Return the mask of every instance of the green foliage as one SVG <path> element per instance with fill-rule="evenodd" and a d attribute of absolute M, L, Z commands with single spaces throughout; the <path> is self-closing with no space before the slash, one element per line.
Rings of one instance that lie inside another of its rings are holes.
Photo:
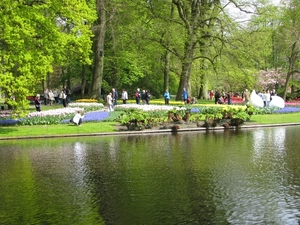
<path fill-rule="evenodd" d="M 244 111 L 241 111 L 237 113 L 232 116 L 233 119 L 239 119 L 243 121 L 244 122 L 250 119 L 250 117 L 248 113 Z"/>
<path fill-rule="evenodd" d="M 110 116 L 107 118 L 102 121 L 108 122 L 117 121 L 118 121 L 121 116 L 123 115 L 124 111 L 120 110 L 115 110 L 111 112 L 110 111 Z M 117 107 L 116 109 L 118 109 Z"/>
<path fill-rule="evenodd" d="M 95 18 L 95 14 L 94 10 L 88 7 L 84 1 L 74 0 L 68 0 L 64 1 L 56 0 L 48 2 L 38 1 L 17 1 L 3 0 L 0 4 L 0 18 L 2 22 L 0 26 L 1 30 L 0 37 L 0 57 L 1 61 L 0 68 L 0 86 L 6 95 L 8 103 L 12 105 L 16 111 L 28 108 L 28 101 L 26 101 L 26 96 L 35 94 L 37 85 L 43 81 L 48 73 L 53 72 L 53 63 L 62 64 L 69 56 L 65 52 L 77 52 L 83 63 L 90 64 L 89 56 L 91 47 L 91 39 L 92 33 L 89 26 L 85 21 L 92 22 Z M 14 95 L 14 100 L 9 99 Z"/>
<path fill-rule="evenodd" d="M 129 110 L 120 115 L 119 120 L 120 123 L 127 126 L 128 130 L 139 130 L 144 129 L 144 127 L 148 125 L 148 119 L 150 118 L 149 113 L 145 112 L 141 110 Z"/>

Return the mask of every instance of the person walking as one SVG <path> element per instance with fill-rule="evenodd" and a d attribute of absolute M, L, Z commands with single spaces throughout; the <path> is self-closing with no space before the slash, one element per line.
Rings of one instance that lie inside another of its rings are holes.
<path fill-rule="evenodd" d="M 118 102 L 118 93 L 115 89 L 114 87 L 112 90 L 112 94 L 113 106 L 117 105 L 118 104 L 117 100 Z"/>
<path fill-rule="evenodd" d="M 103 87 L 101 87 L 101 97 L 104 101 L 105 99 L 105 91 Z"/>
<path fill-rule="evenodd" d="M 165 105 L 169 105 L 170 95 L 168 90 L 167 88 L 164 94 L 165 104 Z"/>
<path fill-rule="evenodd" d="M 53 90 L 54 102 L 57 103 L 58 103 L 58 94 L 57 89 L 55 89 Z"/>
<path fill-rule="evenodd" d="M 41 110 L 41 105 L 40 94 L 37 94 L 34 101 L 35 107 L 37 112 L 40 112 Z"/>
<path fill-rule="evenodd" d="M 44 97 L 44 101 L 45 107 L 48 103 L 48 98 L 49 100 L 48 94 L 48 90 L 47 88 L 44 92 L 43 99 Z"/>
<path fill-rule="evenodd" d="M 266 107 L 270 107 L 269 106 L 271 99 L 270 91 L 268 89 L 264 95 L 266 106 Z"/>
<path fill-rule="evenodd" d="M 145 101 L 148 106 L 150 101 L 151 95 L 150 93 L 149 90 L 146 90 L 145 93 Z"/>
<path fill-rule="evenodd" d="M 136 104 L 140 105 L 138 104 L 140 104 L 141 95 L 140 90 L 138 87 L 135 93 Z"/>
<path fill-rule="evenodd" d="M 248 105 L 250 98 L 250 93 L 247 88 L 246 90 L 245 88 L 245 92 L 243 94 L 243 100 L 245 105 Z"/>
<path fill-rule="evenodd" d="M 220 103 L 221 95 L 219 90 L 216 90 L 216 92 L 214 96 L 215 96 L 215 104 L 216 104 Z"/>
<path fill-rule="evenodd" d="M 62 103 L 65 108 L 67 105 L 67 96 L 64 89 L 63 91 L 62 89 L 61 95 L 62 99 L 61 97 L 62 101 Z"/>
<path fill-rule="evenodd" d="M 263 101 L 264 107 L 266 107 L 266 103 L 265 98 L 266 91 L 264 89 L 261 94 L 261 97 Z"/>
<path fill-rule="evenodd" d="M 232 93 L 231 92 L 227 92 L 226 94 L 225 92 L 225 97 L 224 104 L 226 99 L 228 103 L 228 105 L 232 105 L 232 101 L 231 97 Z"/>
<path fill-rule="evenodd" d="M 50 91 L 49 89 L 48 96 L 49 105 L 52 106 L 52 104 L 54 100 L 54 95 L 51 89 Z"/>
<path fill-rule="evenodd" d="M 188 94 L 185 87 L 184 89 L 183 87 L 182 97 L 185 105 L 186 103 L 187 105 L 188 98 Z"/>
<path fill-rule="evenodd" d="M 111 92 L 107 95 L 106 100 L 109 113 L 110 112 L 114 111 L 113 110 L 113 104 L 112 93 Z"/>
<path fill-rule="evenodd" d="M 66 100 L 66 101 L 67 106 L 71 101 L 71 90 L 69 88 L 65 88 Z"/>
<path fill-rule="evenodd" d="M 123 88 L 121 98 L 123 102 L 123 104 L 126 104 L 126 102 L 128 98 L 128 94 L 126 90 L 124 89 Z"/>
<path fill-rule="evenodd" d="M 143 104 L 145 105 L 146 103 L 146 94 L 145 90 L 142 90 L 141 99 Z"/>
<path fill-rule="evenodd" d="M 212 100 L 214 95 L 214 93 L 212 89 L 209 93 L 209 97 L 211 101 Z"/>
<path fill-rule="evenodd" d="M 65 91 L 61 90 L 58 97 L 58 103 L 60 104 L 64 103 L 62 101 L 63 96 L 63 92 Z"/>

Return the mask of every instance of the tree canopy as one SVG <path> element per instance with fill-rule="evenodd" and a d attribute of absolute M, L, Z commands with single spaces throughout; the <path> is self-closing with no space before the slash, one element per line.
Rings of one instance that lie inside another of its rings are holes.
<path fill-rule="evenodd" d="M 17 1 L 11 0 L 3 0 L 0 4 L 0 16 L 1 22 L 0 27 L 1 31 L 0 36 L 0 86 L 7 96 L 8 103 L 17 109 L 27 105 L 26 96 L 35 94 L 35 91 L 40 88 L 41 82 L 45 79 L 47 74 L 52 72 L 54 64 L 61 65 L 67 63 L 69 55 L 76 54 L 81 61 L 86 64 L 90 64 L 91 44 L 91 39 L 92 33 L 89 24 L 95 20 L 96 16 L 94 10 L 87 5 L 85 1 L 77 0 L 67 0 L 63 1 L 59 0 L 48 1 L 34 0 Z"/>

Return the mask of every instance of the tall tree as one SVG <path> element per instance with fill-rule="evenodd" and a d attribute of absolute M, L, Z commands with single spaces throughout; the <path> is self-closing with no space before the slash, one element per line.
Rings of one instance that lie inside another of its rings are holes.
<path fill-rule="evenodd" d="M 92 79 L 91 90 L 91 97 L 94 98 L 100 98 L 101 86 L 103 73 L 104 59 L 104 48 L 105 36 L 107 20 L 106 15 L 108 9 L 107 4 L 108 0 L 96 0 L 96 5 L 97 13 L 98 17 L 93 27 L 94 35 L 93 56 L 94 54 L 93 69 Z"/>
<path fill-rule="evenodd" d="M 82 62 L 89 63 L 90 48 L 91 44 L 90 39 L 92 34 L 88 23 L 93 22 L 95 13 L 83 0 L 67 0 L 63 1 L 59 0 L 47 1 L 37 1 L 31 0 L 19 1 L 3 0 L 0 4 L 0 18 L 2 22 L 0 26 L 1 31 L 0 36 L 0 86 L 6 93 L 8 103 L 13 106 L 16 110 L 28 107 L 28 102 L 25 96 L 34 94 L 37 85 L 44 79 L 48 72 L 52 72 L 53 68 L 53 64 L 61 64 L 67 56 L 67 50 L 74 51 L 81 56 Z M 70 32 L 63 32 L 67 25 L 71 27 Z M 14 95 L 14 100 L 9 97 Z"/>
<path fill-rule="evenodd" d="M 299 62 L 300 58 L 300 28 L 299 30 L 300 24 L 300 5 L 299 1 L 295 0 L 291 0 L 287 6 L 284 10 L 284 16 L 281 22 L 283 22 L 279 28 L 277 35 L 278 45 L 277 49 L 281 50 L 281 54 L 283 58 L 286 63 L 286 67 L 285 65 L 287 75 L 286 78 L 283 96 L 284 99 L 286 99 L 288 89 L 290 86 L 290 80 L 293 75 L 300 72 L 300 66 Z"/>

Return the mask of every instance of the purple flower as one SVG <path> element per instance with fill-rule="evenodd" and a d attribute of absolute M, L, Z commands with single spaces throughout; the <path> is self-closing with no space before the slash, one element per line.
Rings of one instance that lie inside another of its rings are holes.
<path fill-rule="evenodd" d="M 90 112 L 86 113 L 83 119 L 82 120 L 83 122 L 96 121 L 101 121 L 109 117 L 109 112 L 99 111 L 95 111 L 97 112 Z M 66 123 L 70 122 L 71 117 L 70 119 L 65 119 L 60 122 L 65 123 Z"/>
<path fill-rule="evenodd" d="M 95 111 L 97 112 L 92 112 L 86 113 L 83 119 L 84 122 L 89 121 L 101 121 L 109 117 L 109 112 L 99 111 Z"/>
<path fill-rule="evenodd" d="M 15 125 L 19 123 L 21 121 L 17 120 L 11 119 L 8 119 L 4 120 L 0 120 L 0 125 L 4 126 L 11 125 Z"/>
<path fill-rule="evenodd" d="M 296 112 L 300 112 L 300 108 L 298 107 L 285 107 L 279 110 L 275 110 L 274 113 L 289 113 Z"/>
<path fill-rule="evenodd" d="M 200 110 L 197 108 L 191 108 L 191 112 L 194 113 L 200 113 Z"/>

